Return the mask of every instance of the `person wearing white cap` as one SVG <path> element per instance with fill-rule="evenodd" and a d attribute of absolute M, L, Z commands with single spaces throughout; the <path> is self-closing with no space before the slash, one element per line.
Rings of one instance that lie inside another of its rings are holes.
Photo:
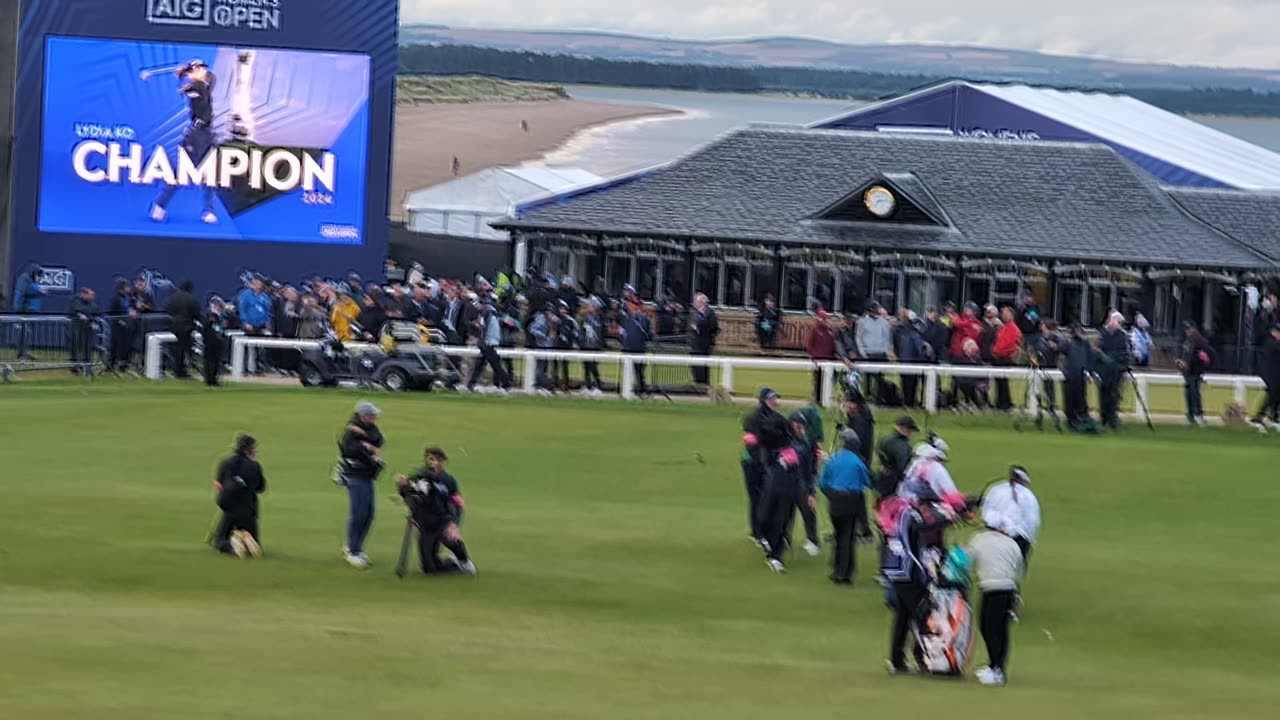
<path fill-rule="evenodd" d="M 1041 510 L 1037 499 L 1030 487 L 1031 479 L 1025 468 L 1015 465 L 1010 468 L 1008 481 L 997 484 L 988 489 L 983 497 L 982 504 L 985 513 L 989 511 L 996 513 L 1007 520 L 1007 532 L 1017 542 L 1025 561 L 1029 560 L 1030 550 L 1037 540 L 1041 525 Z"/>
<path fill-rule="evenodd" d="M 384 466 L 380 451 L 384 438 L 376 423 L 380 410 L 367 400 L 357 404 L 339 444 L 340 458 L 335 474 L 335 481 L 347 488 L 350 509 L 343 555 L 347 563 L 359 569 L 368 567 L 369 561 L 362 548 L 372 525 L 374 514 L 374 483 Z"/>
<path fill-rule="evenodd" d="M 931 434 L 928 442 L 918 444 L 913 450 L 914 459 L 904 475 L 904 480 L 899 489 L 899 494 L 910 498 L 945 502 L 958 512 L 964 509 L 964 497 L 959 492 L 952 477 L 945 464 L 948 458 L 949 446 L 942 438 Z"/>
<path fill-rule="evenodd" d="M 997 686 L 1007 682 L 1006 668 L 1009 646 L 1009 627 L 1020 581 L 1025 567 L 1018 545 L 1008 533 L 1009 519 L 997 511 L 984 507 L 983 520 L 988 529 L 970 539 L 967 549 L 983 598 L 980 614 L 980 629 L 988 652 L 989 666 L 977 669 L 976 677 L 984 686 Z"/>

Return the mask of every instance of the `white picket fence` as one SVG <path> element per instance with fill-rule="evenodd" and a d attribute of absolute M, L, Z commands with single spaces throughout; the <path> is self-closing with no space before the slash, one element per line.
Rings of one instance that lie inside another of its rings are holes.
<path fill-rule="evenodd" d="M 718 386 L 729 393 L 735 392 L 735 371 L 741 369 L 822 372 L 821 404 L 831 408 L 837 401 L 838 376 L 847 370 L 840 362 L 814 363 L 806 360 L 716 355 L 708 356 L 609 353 L 505 348 L 498 351 L 501 357 L 524 360 L 519 390 L 528 394 L 536 393 L 536 360 L 594 361 L 600 363 L 617 363 L 621 368 L 620 396 L 626 400 L 637 397 L 637 365 L 653 366 L 704 367 L 720 370 Z M 860 373 L 920 376 L 924 378 L 925 410 L 936 412 L 939 384 L 943 378 L 1010 379 L 1030 379 L 1032 386 L 1026 410 L 1032 414 L 1038 411 L 1041 384 L 1044 379 L 1062 381 L 1062 372 L 1055 370 L 1032 372 L 1026 367 L 1005 368 L 939 365 L 914 365 L 858 362 L 853 367 Z M 254 349 L 316 349 L 322 342 L 265 337 L 250 337 L 237 333 L 231 335 L 231 381 L 242 381 L 254 371 Z M 1248 390 L 1266 387 L 1260 377 L 1237 375 L 1206 375 L 1205 382 L 1209 387 L 1232 387 L 1234 402 L 1242 406 L 1246 403 Z M 171 332 L 151 333 L 146 340 L 145 373 L 147 378 L 160 379 L 162 375 L 162 347 L 177 340 Z M 1138 397 L 1145 402 L 1151 385 L 1183 385 L 1183 378 L 1179 374 L 1135 372 L 1133 376 Z M 476 357 L 479 353 L 475 347 L 442 347 L 452 357 Z M 370 345 L 351 343 L 344 346 L 350 351 L 359 353 Z"/>

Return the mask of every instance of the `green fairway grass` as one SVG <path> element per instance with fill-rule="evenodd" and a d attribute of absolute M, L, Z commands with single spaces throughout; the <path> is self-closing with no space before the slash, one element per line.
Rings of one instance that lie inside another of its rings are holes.
<path fill-rule="evenodd" d="M 747 538 L 739 454 L 741 407 L 379 394 L 389 471 L 379 482 L 377 520 L 366 550 L 375 564 L 361 573 L 341 560 L 347 497 L 329 481 L 338 434 L 360 393 L 104 381 L 0 385 L 0 458 L 5 490 L 0 509 L 0 718 L 7 720 L 269 718 L 556 718 L 829 718 L 933 713 L 960 718 L 1264 718 L 1277 716 L 1280 585 L 1275 540 L 1280 438 L 1241 429 L 1136 428 L 1097 438 L 1013 430 L 1007 420 L 943 417 L 936 424 L 952 447 L 951 468 L 962 490 L 976 492 L 1015 461 L 1029 466 L 1046 518 L 1019 625 L 1014 626 L 1009 687 L 992 690 L 975 683 L 885 676 L 890 618 L 875 583 L 873 550 L 860 547 L 856 588 L 832 587 L 825 558 L 789 557 L 789 574 L 773 576 Z M 404 511 L 390 500 L 393 474 L 413 468 L 427 443 L 445 447 L 469 505 L 463 532 L 481 574 L 476 578 L 393 577 Z M 214 517 L 210 477 L 238 431 L 257 435 L 270 488 L 262 503 L 263 560 L 243 561 L 217 555 L 202 543 Z M 979 640 L 974 666 L 986 660 Z"/>

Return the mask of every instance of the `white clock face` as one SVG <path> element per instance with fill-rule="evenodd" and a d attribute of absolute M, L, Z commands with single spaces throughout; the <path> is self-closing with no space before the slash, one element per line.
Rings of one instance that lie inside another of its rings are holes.
<path fill-rule="evenodd" d="M 864 203 L 867 209 L 875 215 L 882 218 L 887 217 L 893 213 L 896 207 L 896 200 L 893 194 L 886 188 L 880 186 L 876 186 L 868 189 L 864 196 Z"/>

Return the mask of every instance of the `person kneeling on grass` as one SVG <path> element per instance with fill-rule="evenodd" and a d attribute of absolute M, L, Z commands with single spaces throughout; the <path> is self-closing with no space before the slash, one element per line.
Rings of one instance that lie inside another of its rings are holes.
<path fill-rule="evenodd" d="M 213 546 L 220 552 L 241 557 L 261 557 L 261 550 L 258 540 L 258 496 L 266 490 L 266 481 L 260 464 L 256 461 L 257 449 L 256 439 L 248 435 L 239 435 L 236 441 L 235 453 L 220 464 L 214 484 L 217 494 L 216 502 L 223 514 L 213 537 Z"/>
<path fill-rule="evenodd" d="M 423 573 L 430 574 L 459 572 L 474 576 L 477 571 L 469 556 L 459 530 L 464 507 L 456 479 L 446 471 L 447 455 L 441 448 L 432 447 L 425 451 L 425 466 L 415 471 L 408 477 L 401 475 L 396 478 L 399 492 L 410 509 L 412 520 L 418 530 L 419 552 Z M 453 558 L 443 559 L 438 556 L 441 545 L 452 553 Z"/>
<path fill-rule="evenodd" d="M 1009 535 L 1010 520 L 998 512 L 987 508 L 982 515 L 987 529 L 970 540 L 967 550 L 978 579 L 978 585 L 983 594 L 980 622 L 980 629 L 988 652 L 989 666 L 977 669 L 976 676 L 982 685 L 993 686 L 1004 685 L 1007 681 L 1006 666 L 1009 648 L 1009 628 L 1018 591 L 1018 584 L 1025 567 L 1022 552 L 1014 538 Z"/>

